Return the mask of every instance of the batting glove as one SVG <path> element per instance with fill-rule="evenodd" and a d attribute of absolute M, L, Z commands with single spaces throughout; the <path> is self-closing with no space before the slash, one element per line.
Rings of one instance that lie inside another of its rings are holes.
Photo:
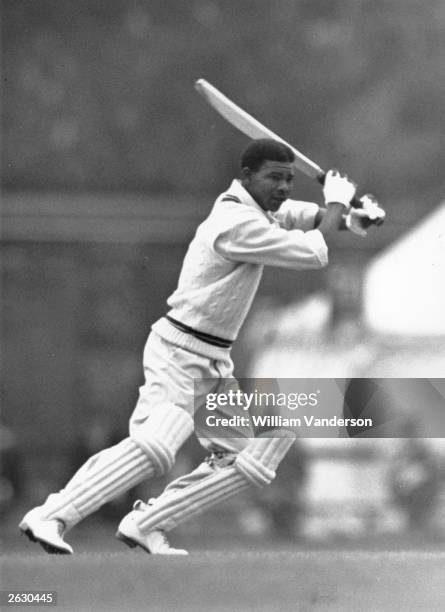
<path fill-rule="evenodd" d="M 371 225 L 379 225 L 385 220 L 386 212 L 379 206 L 375 197 L 370 194 L 366 194 L 359 200 L 362 204 L 362 208 L 353 208 L 345 218 L 345 226 L 352 232 L 363 237 L 367 235 L 367 228 Z"/>
<path fill-rule="evenodd" d="M 345 175 L 340 174 L 337 170 L 331 169 L 326 174 L 323 187 L 323 192 L 325 199 L 326 205 L 333 203 L 339 203 L 343 204 L 347 211 L 350 207 L 350 203 L 354 196 L 356 191 L 356 185 Z"/>

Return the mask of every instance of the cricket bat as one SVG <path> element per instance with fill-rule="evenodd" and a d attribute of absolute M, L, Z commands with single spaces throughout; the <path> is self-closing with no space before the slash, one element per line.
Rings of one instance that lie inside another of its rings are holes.
<path fill-rule="evenodd" d="M 293 152 L 295 156 L 294 165 L 302 172 L 311 178 L 323 182 L 325 173 L 320 167 L 285 140 L 269 129 L 233 102 L 217 89 L 204 79 L 198 79 L 195 84 L 196 89 L 219 114 L 240 131 L 253 139 L 268 138 L 276 140 L 288 146 Z"/>
<path fill-rule="evenodd" d="M 279 141 L 288 146 L 293 152 L 295 156 L 294 165 L 296 168 L 311 178 L 323 184 L 326 173 L 322 168 L 289 143 L 279 136 L 241 108 L 206 80 L 201 78 L 195 82 L 195 88 L 200 95 L 204 97 L 207 101 L 219 114 L 240 131 L 253 139 L 268 138 Z M 358 198 L 354 197 L 350 204 L 357 208 L 361 208 L 362 204 Z M 378 219 L 374 223 L 379 226 L 384 220 Z"/>

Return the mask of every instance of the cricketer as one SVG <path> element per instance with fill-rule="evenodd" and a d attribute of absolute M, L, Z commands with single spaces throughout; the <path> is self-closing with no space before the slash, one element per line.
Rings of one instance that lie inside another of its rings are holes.
<path fill-rule="evenodd" d="M 177 288 L 168 300 L 169 312 L 153 325 L 145 346 L 143 360 L 145 380 L 129 424 L 129 435 L 119 443 L 94 455 L 78 470 L 62 490 L 49 495 L 43 504 L 29 511 L 20 522 L 19 529 L 33 541 L 39 542 L 48 553 L 72 554 L 74 549 L 65 541 L 65 534 L 79 522 L 109 501 L 151 476 L 168 473 L 174 463 L 177 451 L 194 430 L 193 413 L 209 393 L 219 393 L 229 380 L 233 388 L 237 388 L 231 357 L 231 349 L 254 298 L 265 265 L 297 270 L 320 269 L 328 264 L 328 245 L 336 231 L 346 228 L 361 235 L 365 234 L 373 204 L 368 196 L 361 199 L 368 205 L 362 210 L 349 206 L 357 187 L 347 177 L 334 170 L 327 172 L 323 188 L 325 206 L 289 199 L 294 179 L 294 152 L 284 144 L 270 139 L 252 140 L 242 154 L 240 176 L 217 198 L 209 215 L 198 228 L 185 256 Z M 256 437 L 250 432 L 233 429 L 233 435 L 222 437 L 196 434 L 210 456 L 193 471 L 171 482 L 160 496 L 147 502 L 137 501 L 118 526 L 117 537 L 132 547 L 139 546 L 151 554 L 188 554 L 170 546 L 165 533 L 181 523 L 248 487 L 268 485 L 274 477 L 276 468 L 294 441 L 290 435 L 274 430 Z M 229 418 L 235 414 L 227 405 L 224 412 L 212 411 L 214 415 Z M 197 392 L 193 383 L 202 380 Z"/>

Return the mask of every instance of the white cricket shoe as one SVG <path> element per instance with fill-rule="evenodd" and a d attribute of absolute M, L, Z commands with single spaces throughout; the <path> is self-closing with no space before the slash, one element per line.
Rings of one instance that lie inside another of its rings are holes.
<path fill-rule="evenodd" d="M 150 554 L 157 555 L 188 555 L 187 550 L 172 548 L 169 543 L 164 531 L 159 529 L 151 531 L 148 534 L 142 533 L 137 524 L 137 520 L 140 516 L 140 513 L 147 505 L 140 501 L 136 501 L 133 507 L 135 509 L 125 516 L 120 523 L 116 533 L 116 537 L 132 548 L 139 546 Z"/>
<path fill-rule="evenodd" d="M 38 507 L 34 508 L 25 515 L 19 525 L 19 529 L 33 542 L 39 542 L 44 550 L 50 554 L 73 554 L 73 549 L 63 538 L 65 527 L 63 521 L 56 519 L 43 519 Z"/>

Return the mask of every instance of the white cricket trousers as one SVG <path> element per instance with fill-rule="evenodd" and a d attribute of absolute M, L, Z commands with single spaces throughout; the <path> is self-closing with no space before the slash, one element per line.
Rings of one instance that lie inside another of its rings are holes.
<path fill-rule="evenodd" d="M 202 463 L 193 471 L 172 481 L 160 496 L 146 505 L 140 505 L 137 513 L 137 523 L 140 530 L 147 533 L 154 529 L 169 530 L 225 500 L 232 495 L 253 485 L 262 486 L 271 482 L 275 475 L 275 470 L 293 443 L 294 437 L 290 432 L 274 431 L 255 439 L 251 427 L 215 428 L 215 433 L 201 421 L 195 421 L 195 432 L 202 446 L 218 455 Z M 218 359 L 212 359 L 172 345 L 162 339 L 148 344 L 144 361 L 147 380 L 163 380 L 159 385 L 147 384 L 142 387 L 140 400 L 131 420 L 131 427 L 136 427 L 146 419 L 153 407 L 166 401 L 168 405 L 179 406 L 191 414 L 204 405 L 207 394 L 238 390 L 238 382 L 233 376 L 233 364 L 228 351 Z M 229 417 L 240 414 L 239 406 L 219 406 L 211 413 L 216 417 Z M 157 364 L 163 353 L 165 368 L 160 376 Z"/>

